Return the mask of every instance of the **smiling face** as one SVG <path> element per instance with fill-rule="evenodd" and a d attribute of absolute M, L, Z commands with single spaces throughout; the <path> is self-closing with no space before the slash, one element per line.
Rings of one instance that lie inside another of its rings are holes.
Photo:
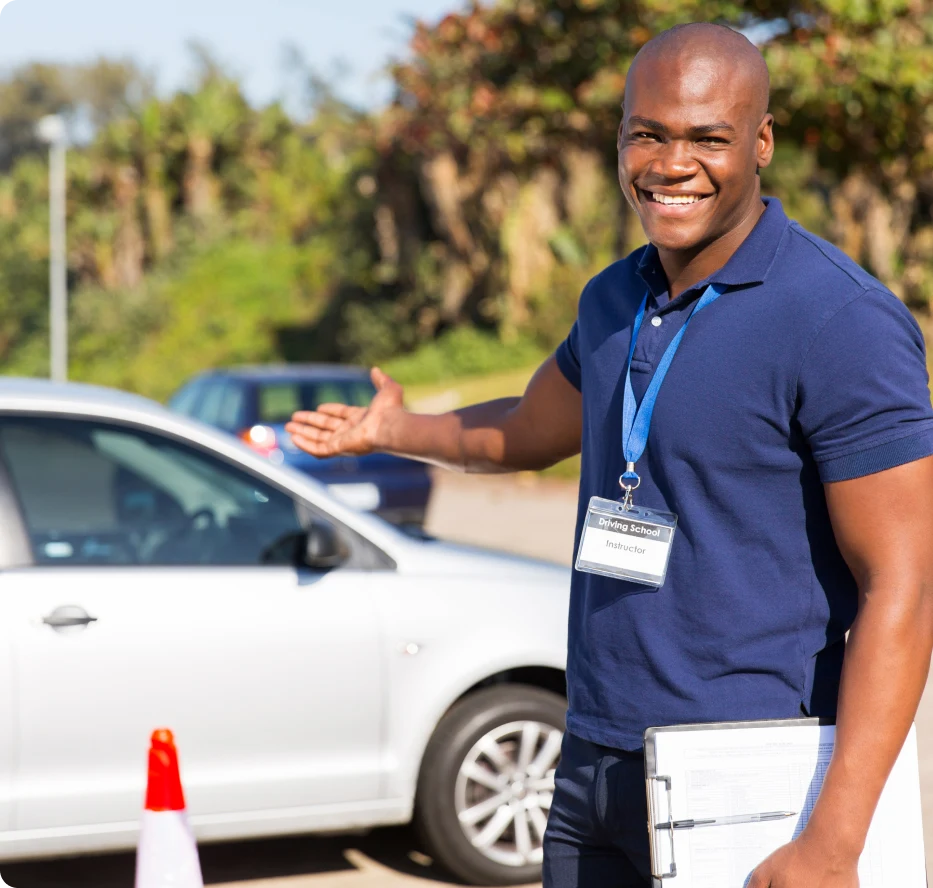
<path fill-rule="evenodd" d="M 684 44 L 641 54 L 629 71 L 619 143 L 619 178 L 627 200 L 638 215 L 649 240 L 664 254 L 694 255 L 737 232 L 743 240 L 761 213 L 759 181 L 755 171 L 769 163 L 773 152 L 772 117 L 766 113 L 767 85 L 762 108 L 761 73 L 741 53 L 709 52 L 709 46 L 689 40 Z"/>

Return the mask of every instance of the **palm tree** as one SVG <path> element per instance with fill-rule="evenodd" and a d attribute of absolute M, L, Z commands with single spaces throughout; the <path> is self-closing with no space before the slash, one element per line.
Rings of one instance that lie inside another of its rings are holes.
<path fill-rule="evenodd" d="M 135 288 L 143 279 L 146 244 L 141 223 L 140 202 L 140 180 L 137 151 L 139 123 L 135 117 L 127 117 L 112 124 L 101 134 L 95 148 L 103 179 L 109 187 L 111 206 L 116 220 L 112 248 L 112 284 L 117 287 Z"/>
<path fill-rule="evenodd" d="M 202 65 L 201 83 L 196 91 L 180 95 L 176 104 L 176 114 L 186 142 L 186 164 L 183 179 L 183 195 L 186 212 L 195 220 L 205 221 L 215 216 L 218 210 L 221 193 L 221 185 L 216 174 L 219 153 L 236 151 L 251 113 L 237 83 L 228 77 L 204 51 L 195 47 Z"/>
<path fill-rule="evenodd" d="M 143 183 L 143 201 L 145 209 L 151 255 L 157 261 L 166 257 L 172 250 L 174 243 L 171 212 L 171 193 L 166 173 L 166 158 L 169 148 L 167 139 L 165 114 L 162 103 L 153 99 L 143 108 L 138 121 L 138 147 L 142 169 Z"/>

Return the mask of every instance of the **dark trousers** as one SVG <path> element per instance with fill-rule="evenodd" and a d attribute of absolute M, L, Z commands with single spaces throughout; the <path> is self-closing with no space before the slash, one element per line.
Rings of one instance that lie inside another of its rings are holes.
<path fill-rule="evenodd" d="M 643 753 L 625 752 L 595 745 L 567 732 L 564 738 L 562 753 L 556 776 L 556 787 L 544 843 L 544 888 L 649 888 L 651 882 Z"/>

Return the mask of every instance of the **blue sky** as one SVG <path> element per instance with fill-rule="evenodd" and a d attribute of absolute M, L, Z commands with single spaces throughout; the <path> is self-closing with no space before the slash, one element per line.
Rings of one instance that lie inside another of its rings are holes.
<path fill-rule="evenodd" d="M 4 68 L 29 61 L 84 61 L 101 55 L 130 57 L 157 74 L 160 90 L 169 90 L 185 82 L 193 69 L 187 43 L 191 38 L 207 45 L 224 64 L 241 78 L 250 99 L 259 103 L 281 96 L 285 83 L 282 46 L 293 43 L 319 72 L 332 75 L 339 60 L 349 65 L 349 73 L 339 81 L 342 95 L 358 103 L 376 105 L 388 96 L 386 81 L 377 75 L 387 58 L 404 54 L 412 16 L 434 21 L 463 4 L 455 0 L 221 0 L 11 0 L 0 12 L 0 63 Z"/>

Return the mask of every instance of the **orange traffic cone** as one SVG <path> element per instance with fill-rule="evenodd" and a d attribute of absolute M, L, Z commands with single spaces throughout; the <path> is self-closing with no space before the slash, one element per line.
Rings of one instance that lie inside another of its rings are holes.
<path fill-rule="evenodd" d="M 196 843 L 187 818 L 176 749 L 171 731 L 163 729 L 153 732 L 149 756 L 148 785 L 137 855 L 135 888 L 204 888 Z"/>

